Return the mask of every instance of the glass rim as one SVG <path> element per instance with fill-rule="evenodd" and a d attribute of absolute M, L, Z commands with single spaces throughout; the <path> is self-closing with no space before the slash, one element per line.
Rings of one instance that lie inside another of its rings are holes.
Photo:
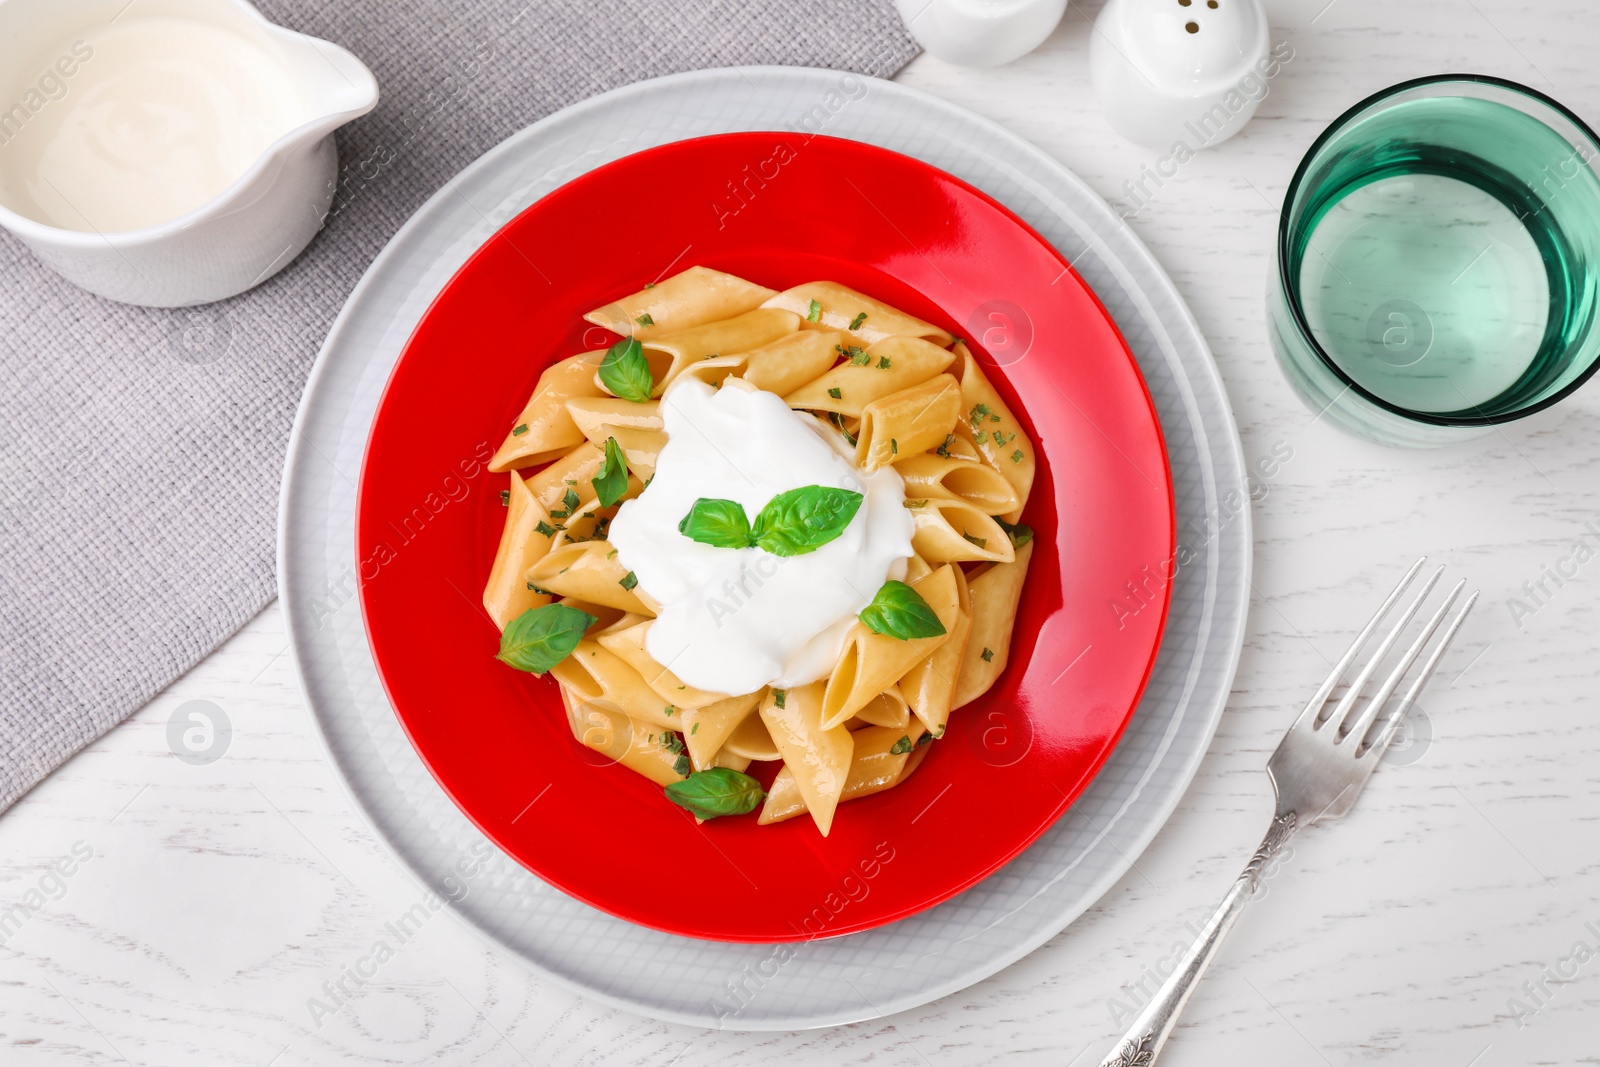
<path fill-rule="evenodd" d="M 1600 357 L 1592 361 L 1572 381 L 1548 397 L 1511 412 L 1495 415 L 1464 416 L 1421 412 L 1389 402 L 1359 384 L 1331 358 L 1312 333 L 1298 298 L 1298 286 L 1289 278 L 1289 241 L 1291 208 L 1314 159 L 1323 147 L 1358 115 L 1380 102 L 1415 88 L 1452 83 L 1468 83 L 1489 85 L 1528 97 L 1563 117 L 1591 142 L 1600 158 L 1600 136 L 1568 107 L 1540 91 L 1520 83 L 1491 75 L 1464 73 L 1445 73 L 1406 80 L 1374 92 L 1343 111 L 1321 132 L 1306 151 L 1288 185 L 1280 212 L 1277 242 L 1278 282 L 1298 333 L 1318 359 L 1344 384 L 1342 392 L 1351 392 L 1375 406 L 1413 422 L 1450 427 L 1485 427 L 1511 422 L 1542 411 L 1571 395 L 1600 370 Z"/>

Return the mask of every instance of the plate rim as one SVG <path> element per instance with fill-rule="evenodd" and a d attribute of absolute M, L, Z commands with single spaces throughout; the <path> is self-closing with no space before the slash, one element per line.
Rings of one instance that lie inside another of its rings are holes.
<path fill-rule="evenodd" d="M 302 662 L 310 642 L 294 606 L 301 600 L 297 577 L 288 565 L 292 554 L 290 508 L 302 481 L 299 473 L 306 460 L 306 423 L 325 379 L 334 376 L 332 353 L 352 328 L 353 308 L 380 285 L 410 238 L 427 224 L 465 178 L 477 174 L 549 128 L 666 87 L 725 79 L 857 77 L 873 92 L 899 98 L 924 113 L 948 115 L 988 133 L 1017 156 L 1038 164 L 1051 177 L 1106 213 L 1114 214 L 1109 204 L 1066 165 L 997 122 L 924 91 L 867 75 L 813 67 L 741 65 L 688 71 L 630 84 L 565 107 L 508 136 L 449 178 L 412 213 L 371 261 L 350 293 L 320 347 L 296 410 L 280 486 L 275 563 L 297 684 L 313 733 L 345 796 L 383 848 L 421 887 L 431 888 L 424 873 L 382 827 L 374 810 L 355 788 L 312 697 Z M 1130 837 L 1133 844 L 1070 907 L 1054 913 L 1034 932 L 1009 949 L 949 979 L 899 997 L 882 1009 L 865 1003 L 862 1009 L 802 1018 L 739 1020 L 734 1027 L 712 1022 L 711 1027 L 766 1032 L 844 1025 L 905 1011 L 958 992 L 1012 965 L 1069 926 L 1121 879 L 1171 817 L 1209 749 L 1228 702 L 1245 638 L 1253 565 L 1253 524 L 1249 498 L 1234 518 L 1243 547 L 1240 581 L 1229 599 L 1223 589 L 1206 610 L 1227 600 L 1237 621 L 1220 652 L 1225 663 L 1217 698 L 1207 712 L 1193 750 L 1179 764 L 1169 792 Z M 1222 402 L 1215 413 L 1222 423 L 1224 449 L 1239 474 L 1247 470 L 1242 444 L 1223 378 L 1193 312 L 1168 273 L 1132 229 L 1122 222 L 1128 253 L 1161 283 L 1173 306 L 1170 318 L 1153 315 L 1146 292 L 1129 285 L 1149 321 L 1162 326 L 1164 354 L 1173 359 L 1173 333 L 1189 334 L 1202 355 L 1193 368 L 1214 387 Z M 452 906 L 444 910 L 488 945 L 572 993 L 624 1011 L 689 1026 L 708 1027 L 707 1015 L 684 1012 L 596 988 L 527 956 Z M 1065 219 L 1079 216 L 1058 197 L 1042 187 L 1035 192 Z M 1203 465 L 1205 483 L 1215 490 L 1212 468 Z M 1190 405 L 1194 399 L 1186 377 L 1179 376 Z M 1207 555 L 1208 568 L 1215 573 L 1219 565 L 1215 553 Z M 1119 259 L 1107 259 L 1124 276 L 1127 272 Z"/>

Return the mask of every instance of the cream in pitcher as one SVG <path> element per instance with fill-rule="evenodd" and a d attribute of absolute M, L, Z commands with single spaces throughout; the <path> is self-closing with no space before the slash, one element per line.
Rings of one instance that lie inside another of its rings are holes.
<path fill-rule="evenodd" d="M 7 0 L 0 4 L 0 223 L 24 240 L 41 260 L 74 283 L 110 299 L 154 306 L 182 306 L 224 299 L 265 280 L 292 261 L 322 226 L 339 167 L 332 131 L 376 106 L 377 86 L 367 67 L 341 47 L 272 25 L 244 0 L 87 0 Z"/>

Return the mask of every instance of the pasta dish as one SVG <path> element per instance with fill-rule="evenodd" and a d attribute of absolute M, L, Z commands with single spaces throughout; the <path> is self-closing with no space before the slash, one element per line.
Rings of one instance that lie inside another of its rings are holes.
<path fill-rule="evenodd" d="M 838 804 L 894 788 L 914 773 L 956 710 L 989 690 L 1007 665 L 1014 620 L 1034 545 L 1021 520 L 1036 471 L 1035 446 L 965 344 L 946 331 L 835 282 L 815 281 L 780 292 L 698 265 L 584 316 L 621 338 L 607 349 L 569 356 L 546 370 L 488 466 L 509 477 L 504 528 L 482 602 L 501 634 L 499 658 L 511 668 L 554 677 L 576 741 L 664 787 L 665 797 L 702 820 L 754 812 L 762 826 L 807 814 L 826 836 Z"/>

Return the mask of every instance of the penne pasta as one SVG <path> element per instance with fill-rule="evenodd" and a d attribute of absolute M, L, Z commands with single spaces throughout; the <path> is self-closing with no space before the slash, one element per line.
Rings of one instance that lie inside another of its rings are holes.
<path fill-rule="evenodd" d="M 874 632 L 858 620 L 850 628 L 840 659 L 826 684 L 822 717 L 823 727 L 830 728 L 841 725 L 886 691 L 916 663 L 946 641 L 960 611 L 957 582 L 951 566 L 946 565 L 919 580 L 912 586 L 938 617 L 946 632 L 939 636 L 906 640 Z"/>
<path fill-rule="evenodd" d="M 825 728 L 822 723 L 822 703 L 825 684 L 818 682 L 790 690 L 769 690 L 759 706 L 760 720 L 766 727 L 820 833 L 827 837 L 852 762 L 854 743 L 851 734 L 841 726 Z"/>
<path fill-rule="evenodd" d="M 961 707 L 985 693 L 1004 670 L 1008 661 L 1016 611 L 1034 546 L 1030 541 L 1016 551 L 1014 562 L 994 565 L 970 581 L 970 598 L 972 606 L 972 625 L 952 701 L 952 707 Z"/>
<path fill-rule="evenodd" d="M 1016 522 L 1026 504 L 1036 472 L 1035 448 L 1021 424 L 988 380 L 965 344 L 957 344 L 955 353 L 960 362 L 962 429 L 983 456 L 1015 489 L 1019 502 L 1015 508 L 1002 516 L 1009 522 Z"/>
<path fill-rule="evenodd" d="M 917 453 L 895 461 L 894 466 L 904 481 L 907 499 L 913 499 L 935 496 L 946 496 L 965 501 L 989 515 L 998 515 L 1012 512 L 1020 507 L 1020 501 L 1013 486 L 997 470 L 980 460 L 967 460 L 927 453 Z"/>
<path fill-rule="evenodd" d="M 920 384 L 872 401 L 862 411 L 856 455 L 856 464 L 869 472 L 892 462 L 900 455 L 909 455 L 939 446 L 945 440 L 959 410 L 961 401 L 960 386 L 951 375 L 940 374 Z"/>
<path fill-rule="evenodd" d="M 699 265 L 586 314 L 587 321 L 639 342 L 566 357 L 545 371 L 489 467 L 509 474 L 504 526 L 481 596 L 509 665 L 554 678 L 576 743 L 658 784 L 699 822 L 753 811 L 763 826 L 809 813 L 817 832 L 828 836 L 839 803 L 895 788 L 918 770 L 955 709 L 987 692 L 1005 669 L 1034 542 L 1016 527 L 1036 476 L 1035 446 L 966 346 L 939 327 L 833 281 L 814 281 L 780 292 Z M 702 596 L 785 609 L 731 623 L 744 634 L 703 643 L 732 614 L 712 612 L 701 636 Z M 651 633 L 676 646 L 686 632 L 701 642 L 665 664 L 648 651 Z M 746 496 L 734 472 L 752 487 L 793 455 L 795 471 Z M 855 530 L 856 540 L 780 573 L 784 557 L 805 557 Z M 699 432 L 701 443 L 670 450 L 667 423 Z M 716 655 L 730 649 L 760 671 L 718 669 Z M 781 598 L 755 596 L 774 574 L 786 573 Z M 800 420 L 830 443 L 824 450 L 785 420 Z M 588 613 L 592 624 L 552 608 L 553 603 Z M 774 678 L 817 678 L 780 689 Z M 714 687 L 759 687 L 736 696 Z M 778 766 L 749 778 L 753 763 Z M 686 378 L 698 383 L 663 395 Z"/>
<path fill-rule="evenodd" d="M 599 397 L 603 391 L 595 384 L 594 373 L 604 353 L 593 352 L 570 356 L 549 368 L 541 375 L 531 398 L 514 421 L 506 438 L 489 462 L 489 470 L 496 472 L 526 468 L 551 461 L 582 441 L 583 435 L 574 423 L 566 407 L 568 400 L 577 397 Z"/>
<path fill-rule="evenodd" d="M 682 272 L 587 314 L 584 319 L 620 335 L 636 337 L 642 342 L 664 334 L 735 316 L 756 308 L 776 293 L 732 275 L 701 266 L 693 266 Z"/>
<path fill-rule="evenodd" d="M 761 691 L 743 696 L 727 698 L 699 708 L 686 708 L 683 712 L 683 737 L 694 767 L 699 770 L 714 765 L 729 766 L 728 761 L 744 760 L 747 767 L 751 757 L 725 750 L 725 743 L 738 727 L 753 716 L 763 695 Z"/>
<path fill-rule="evenodd" d="M 565 544 L 541 557 L 525 573 L 526 582 L 551 593 L 652 617 L 656 612 L 639 596 L 635 585 L 624 585 L 630 575 L 615 558 L 615 554 L 606 541 L 589 541 Z"/>
<path fill-rule="evenodd" d="M 649 363 L 655 381 L 653 395 L 659 396 L 685 368 L 708 358 L 742 353 L 769 343 L 798 329 L 799 318 L 791 313 L 776 309 L 760 308 L 729 319 L 710 322 L 677 332 L 661 335 L 643 344 L 644 355 Z"/>
<path fill-rule="evenodd" d="M 766 300 L 762 306 L 783 308 L 800 316 L 809 328 L 849 331 L 858 339 L 858 343 L 871 343 L 887 337 L 902 336 L 927 340 L 942 348 L 950 345 L 953 339 L 948 332 L 838 283 L 829 281 L 818 281 L 804 284 L 774 295 Z M 813 301 L 816 305 L 815 317 L 812 311 Z"/>
<path fill-rule="evenodd" d="M 967 501 L 942 497 L 930 497 L 911 502 L 920 505 L 910 508 L 915 523 L 912 541 L 915 551 L 931 564 L 971 561 L 1010 562 L 1015 556 L 1010 538 L 992 517 Z"/>
<path fill-rule="evenodd" d="M 839 801 L 856 799 L 889 789 L 903 780 L 903 771 L 917 744 L 903 729 L 870 726 L 852 734 L 854 748 Z M 795 775 L 786 767 L 775 777 L 758 820 L 761 826 L 794 817 L 807 811 L 806 801 Z"/>
<path fill-rule="evenodd" d="M 879 341 L 864 349 L 852 346 L 843 348 L 837 353 L 845 361 L 784 397 L 792 408 L 834 412 L 860 418 L 865 407 L 874 401 L 924 383 L 949 367 L 954 358 L 951 352 L 915 337 L 891 337 Z"/>
<path fill-rule="evenodd" d="M 494 562 L 482 596 L 483 607 L 502 632 L 507 624 L 525 611 L 549 603 L 551 598 L 534 590 L 524 577 L 527 568 L 550 549 L 551 541 L 536 530 L 542 514 L 523 478 L 515 471 L 510 471 L 510 487 L 507 493 L 508 514 Z"/>

